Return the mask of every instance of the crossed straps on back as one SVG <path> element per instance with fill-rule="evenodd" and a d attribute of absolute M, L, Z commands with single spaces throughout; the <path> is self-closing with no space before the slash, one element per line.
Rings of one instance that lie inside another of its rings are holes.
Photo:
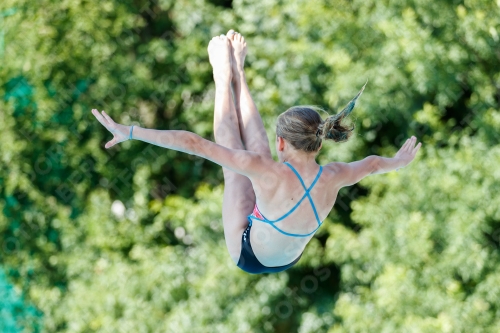
<path fill-rule="evenodd" d="M 320 227 L 322 223 L 319 218 L 318 214 L 311 196 L 310 192 L 315 185 L 319 178 L 322 172 L 322 166 L 320 166 L 319 172 L 309 188 L 306 187 L 300 175 L 290 163 L 284 162 L 295 173 L 303 187 L 306 193 L 303 196 L 291 210 L 281 217 L 273 221 L 266 219 L 261 219 L 253 215 L 249 215 L 249 219 L 253 219 L 270 224 L 274 228 L 283 234 L 290 236 L 297 237 L 306 237 L 316 232 L 316 230 Z M 318 225 L 316 229 L 311 232 L 307 234 L 294 234 L 286 232 L 277 227 L 274 223 L 281 221 L 292 213 L 301 203 L 307 196 L 310 202 L 316 218 Z"/>

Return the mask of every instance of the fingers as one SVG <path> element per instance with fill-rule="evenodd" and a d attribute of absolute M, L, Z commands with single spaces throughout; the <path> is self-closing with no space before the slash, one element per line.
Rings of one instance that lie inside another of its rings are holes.
<path fill-rule="evenodd" d="M 401 151 L 405 151 L 406 145 L 407 147 L 408 141 L 410 139 L 407 139 L 403 145 L 402 145 L 400 149 Z"/>
<path fill-rule="evenodd" d="M 410 140 L 411 142 L 410 138 L 408 139 L 407 139 L 401 148 L 401 151 L 408 151 L 408 148 L 410 144 Z"/>
<path fill-rule="evenodd" d="M 416 155 L 416 154 L 420 148 L 422 144 L 421 142 L 419 143 L 418 144 L 412 151 L 412 154 L 415 155 Z"/>
<path fill-rule="evenodd" d="M 412 150 L 413 150 L 415 146 L 416 138 L 417 137 L 413 136 L 409 139 L 408 152 L 412 152 Z"/>
<path fill-rule="evenodd" d="M 400 150 L 403 151 L 411 153 L 414 157 L 422 145 L 421 141 L 420 143 L 419 143 L 415 146 L 416 141 L 416 137 L 414 136 L 410 137 L 412 138 L 407 139 Z"/>
<path fill-rule="evenodd" d="M 112 133 L 116 132 L 116 124 L 110 116 L 104 111 L 100 113 L 97 109 L 92 109 L 92 113 L 102 125 L 106 127 L 106 129 Z M 115 134 L 114 135 L 113 139 L 108 142 L 105 144 L 105 148 L 107 149 L 117 144 L 122 141 L 119 141 Z"/>
<path fill-rule="evenodd" d="M 109 125 L 107 120 L 104 117 L 104 116 L 99 113 L 96 109 L 92 109 L 92 112 L 93 114 L 97 119 L 104 127 L 108 128 Z"/>
<path fill-rule="evenodd" d="M 407 148 L 406 146 L 406 151 L 410 152 L 414 146 L 414 144 L 416 139 L 413 135 L 412 137 L 408 139 Z"/>
<path fill-rule="evenodd" d="M 116 137 L 114 137 L 114 138 L 107 143 L 106 142 L 105 148 L 107 149 L 117 144 L 118 143 Z"/>
<path fill-rule="evenodd" d="M 412 138 L 407 139 L 405 143 L 404 144 L 401 149 L 402 151 L 411 152 L 413 150 L 415 142 L 416 142 L 416 137 L 414 136 L 410 137 Z"/>
<path fill-rule="evenodd" d="M 109 115 L 106 115 L 108 114 L 104 112 L 106 111 L 102 111 L 102 113 L 104 117 L 108 122 L 110 125 L 113 124 L 114 124 L 114 122 Z"/>

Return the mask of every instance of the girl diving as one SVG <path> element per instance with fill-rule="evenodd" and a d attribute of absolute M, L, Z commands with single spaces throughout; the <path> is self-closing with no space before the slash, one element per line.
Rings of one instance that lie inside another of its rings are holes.
<path fill-rule="evenodd" d="M 278 162 L 273 159 L 262 119 L 252 98 L 245 77 L 244 62 L 247 51 L 246 42 L 242 35 L 231 30 L 227 34 L 212 38 L 208 46 L 209 60 L 212 66 L 215 84 L 214 129 L 215 143 L 191 132 L 180 130 L 157 130 L 117 124 L 103 111 L 91 110 L 95 117 L 115 137 L 105 145 L 106 149 L 126 140 L 133 139 L 198 156 L 209 160 L 223 167 L 224 185 L 222 216 L 225 240 L 230 257 L 239 268 L 252 274 L 280 272 L 289 268 L 298 262 L 306 246 L 332 209 L 341 188 L 355 184 L 368 175 L 385 173 L 407 166 L 415 157 L 421 145 L 414 136 L 408 138 L 393 158 L 389 158 L 373 155 L 352 163 L 334 162 L 321 166 L 315 160 L 324 140 L 343 142 L 349 139 L 354 129 L 345 125 L 343 121 L 351 112 L 364 87 L 342 111 L 323 120 L 314 106 L 294 106 L 279 115 L 277 119 L 275 142 Z"/>

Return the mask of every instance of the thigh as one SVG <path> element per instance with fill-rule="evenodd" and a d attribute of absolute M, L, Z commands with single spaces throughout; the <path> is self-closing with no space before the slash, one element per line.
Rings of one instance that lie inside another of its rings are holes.
<path fill-rule="evenodd" d="M 248 224 L 247 216 L 252 213 L 255 203 L 255 194 L 250 180 L 246 177 L 223 167 L 225 186 L 223 199 L 222 216 L 225 239 L 229 254 L 237 265 L 241 250 L 241 242 L 243 231 L 247 228 Z"/>

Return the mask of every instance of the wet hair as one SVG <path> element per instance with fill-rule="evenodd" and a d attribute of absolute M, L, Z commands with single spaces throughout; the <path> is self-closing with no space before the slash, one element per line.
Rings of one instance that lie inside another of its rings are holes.
<path fill-rule="evenodd" d="M 276 131 L 277 136 L 285 139 L 296 149 L 308 152 L 318 152 L 323 138 L 327 140 L 332 140 L 336 142 L 344 142 L 348 140 L 353 133 L 355 125 L 349 126 L 343 122 L 350 114 L 354 107 L 357 99 L 363 91 L 366 84 L 361 90 L 349 103 L 342 111 L 335 115 L 330 116 L 323 120 L 318 111 L 325 111 L 320 108 L 315 106 L 294 106 L 278 116 Z"/>

